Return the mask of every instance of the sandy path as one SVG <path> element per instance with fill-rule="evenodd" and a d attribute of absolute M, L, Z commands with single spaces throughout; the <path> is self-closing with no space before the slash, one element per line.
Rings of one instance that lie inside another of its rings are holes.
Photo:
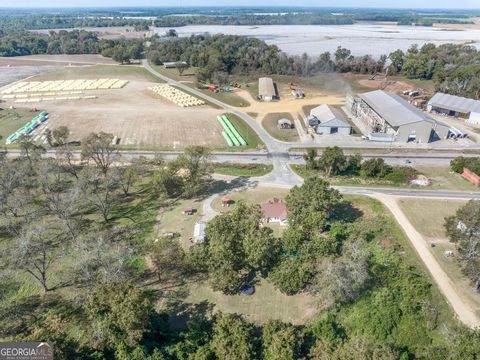
<path fill-rule="evenodd" d="M 379 194 L 372 196 L 382 202 L 391 212 L 400 226 L 404 231 L 415 250 L 425 265 L 442 293 L 458 317 L 458 319 L 466 325 L 472 328 L 480 326 L 480 319 L 470 304 L 460 297 L 453 283 L 450 278 L 434 257 L 429 248 L 427 242 L 424 238 L 414 227 L 407 218 L 399 206 L 397 197 Z"/>
<path fill-rule="evenodd" d="M 235 92 L 235 94 L 241 97 L 250 103 L 250 106 L 240 108 L 244 112 L 252 112 L 257 113 L 260 115 L 265 115 L 269 113 L 277 113 L 282 112 L 291 113 L 293 117 L 302 112 L 302 106 L 327 104 L 338 105 L 344 104 L 344 97 L 331 95 L 315 95 L 301 99 L 295 99 L 292 97 L 282 97 L 279 101 L 265 102 L 260 102 L 253 98 L 249 92 L 245 90 L 240 90 Z"/>

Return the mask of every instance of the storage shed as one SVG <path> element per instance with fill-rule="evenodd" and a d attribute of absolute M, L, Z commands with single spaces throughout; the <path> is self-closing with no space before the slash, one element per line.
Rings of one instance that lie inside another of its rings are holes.
<path fill-rule="evenodd" d="M 444 114 L 450 116 L 468 118 L 470 117 L 472 113 L 480 113 L 480 101 L 468 98 L 457 96 L 452 95 L 439 92 L 432 97 L 428 103 L 427 108 L 428 112 L 436 112 Z"/>
<path fill-rule="evenodd" d="M 309 125 L 316 128 L 315 129 L 318 134 L 337 134 L 350 135 L 351 131 L 351 127 L 347 120 L 344 117 L 341 111 L 330 105 L 323 104 L 315 108 L 310 111 Z"/>
<path fill-rule="evenodd" d="M 203 243 L 205 240 L 205 230 L 206 224 L 202 222 L 199 222 L 195 224 L 194 229 L 194 242 L 197 243 Z"/>
<path fill-rule="evenodd" d="M 163 62 L 164 69 L 165 68 L 172 68 L 183 67 L 187 67 L 188 65 L 189 64 L 185 61 L 177 61 L 173 62 Z"/>
<path fill-rule="evenodd" d="M 294 124 L 290 120 L 286 119 L 280 119 L 277 124 L 280 129 L 292 129 L 294 128 Z"/>
<path fill-rule="evenodd" d="M 267 77 L 261 77 L 263 78 L 259 78 L 259 92 L 258 97 L 260 100 L 267 101 L 271 101 L 277 97 L 274 84 L 272 79 Z"/>

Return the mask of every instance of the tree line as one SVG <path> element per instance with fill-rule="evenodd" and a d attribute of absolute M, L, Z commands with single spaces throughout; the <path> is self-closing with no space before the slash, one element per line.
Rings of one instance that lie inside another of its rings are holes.
<path fill-rule="evenodd" d="M 42 34 L 21 30 L 17 31 L 5 30 L 0 30 L 0 56 L 15 56 L 45 54 L 53 55 L 58 54 L 100 54 L 107 57 L 111 57 L 115 60 L 122 63 L 130 61 L 130 59 L 139 59 L 143 51 L 143 44 L 141 40 L 129 39 L 109 40 L 99 39 L 96 33 L 82 30 L 74 30 L 70 31 L 62 30 L 57 32 L 51 31 L 47 34 Z"/>
<path fill-rule="evenodd" d="M 391 166 L 385 163 L 384 159 L 380 158 L 373 158 L 364 160 L 360 154 L 346 156 L 341 148 L 336 147 L 327 147 L 319 156 L 316 149 L 311 149 L 307 150 L 303 157 L 306 162 L 305 169 L 309 171 L 318 172 L 322 174 L 328 178 L 333 176 L 348 177 L 360 177 L 366 179 L 379 179 L 401 184 L 405 184 L 416 177 L 417 173 L 414 168 L 406 166 Z"/>

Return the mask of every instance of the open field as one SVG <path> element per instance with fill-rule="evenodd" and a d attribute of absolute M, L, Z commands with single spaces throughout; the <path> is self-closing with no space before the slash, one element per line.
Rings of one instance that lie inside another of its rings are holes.
<path fill-rule="evenodd" d="M 56 32 L 62 31 L 84 30 L 82 31 L 94 32 L 102 39 L 119 39 L 123 38 L 128 39 L 142 39 L 145 35 L 147 31 L 135 31 L 133 26 L 118 26 L 116 27 L 85 27 L 62 29 L 50 29 L 30 30 L 33 32 L 44 34 L 48 34 L 52 31 Z"/>
<path fill-rule="evenodd" d="M 466 203 L 466 201 L 457 200 L 425 199 L 414 199 L 404 198 L 399 200 L 400 205 L 414 227 L 425 237 L 434 241 L 438 239 L 445 240 L 446 236 L 444 225 L 446 217 L 453 215 L 457 209 Z"/>
<path fill-rule="evenodd" d="M 110 58 L 107 58 L 100 55 L 93 55 L 86 54 L 82 55 L 30 55 L 14 57 L 0 57 L 0 67 L 37 66 L 50 66 L 55 65 L 59 66 L 78 65 L 89 65 L 102 64 L 117 65 L 119 64 Z"/>
<path fill-rule="evenodd" d="M 71 140 L 80 140 L 92 132 L 105 131 L 119 137 L 121 146 L 158 149 L 180 149 L 190 145 L 200 145 L 220 149 L 226 149 L 227 145 L 221 134 L 222 128 L 215 119 L 220 112 L 207 106 L 201 106 L 194 108 L 183 108 L 151 92 L 148 88 L 158 83 L 156 78 L 139 66 L 114 66 L 99 65 L 83 67 L 67 67 L 61 70 L 44 73 L 34 77 L 30 81 L 92 79 L 107 77 L 130 81 L 123 89 L 89 91 L 88 95 L 95 95 L 98 99 L 57 101 L 28 105 L 44 109 L 50 114 L 47 126 L 51 129 L 61 126 L 68 126 L 71 132 Z M 235 124 L 241 133 L 246 132 L 247 125 L 238 119 L 240 125 Z M 258 142 L 250 129 L 250 144 L 255 148 Z M 12 101 L 8 99 L 7 106 Z"/>
<path fill-rule="evenodd" d="M 178 36 L 183 37 L 194 34 L 209 32 L 210 34 L 241 35 L 263 39 L 269 44 L 277 45 L 283 51 L 291 55 L 301 55 L 306 52 L 312 57 L 316 57 L 327 51 L 333 54 L 339 46 L 349 49 L 353 55 L 358 56 L 369 54 L 378 59 L 382 55 L 387 55 L 398 49 L 405 51 L 413 44 L 418 44 L 419 47 L 427 43 L 438 45 L 446 43 L 454 43 L 459 44 L 471 41 L 476 46 L 479 38 L 477 29 L 469 29 L 465 31 L 442 31 L 433 27 L 384 24 L 374 22 L 372 23 L 359 23 L 341 26 L 317 25 L 292 25 L 288 26 L 280 25 L 241 26 L 233 25 L 189 25 L 177 28 Z M 157 33 L 162 34 L 169 28 L 155 28 Z"/>
<path fill-rule="evenodd" d="M 278 120 L 283 119 L 287 119 L 294 122 L 292 115 L 289 113 L 271 113 L 266 115 L 265 115 L 262 121 L 262 125 L 269 134 L 273 137 L 279 140 L 289 142 L 295 142 L 299 140 L 298 132 L 296 128 L 290 129 L 282 129 L 278 127 Z"/>
<path fill-rule="evenodd" d="M 480 295 L 473 291 L 471 283 L 461 271 L 457 258 L 458 254 L 454 244 L 450 243 L 447 238 L 444 227 L 445 217 L 454 215 L 457 209 L 466 203 L 465 201 L 456 200 L 412 199 L 405 198 L 398 200 L 399 206 L 412 224 L 423 236 L 425 241 L 429 244 L 434 244 L 434 246 L 428 246 L 437 261 L 449 276 L 456 290 L 465 301 L 469 303 L 476 311 L 480 316 Z M 445 256 L 445 251 L 453 251 L 454 256 L 449 257 Z"/>

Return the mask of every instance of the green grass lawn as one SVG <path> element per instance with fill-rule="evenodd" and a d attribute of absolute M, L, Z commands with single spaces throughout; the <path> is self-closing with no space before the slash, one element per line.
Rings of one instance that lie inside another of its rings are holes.
<path fill-rule="evenodd" d="M 227 175 L 234 176 L 251 177 L 260 176 L 266 175 L 272 171 L 273 167 L 272 165 L 258 164 L 238 164 L 218 163 L 213 164 L 213 172 L 217 174 Z"/>
<path fill-rule="evenodd" d="M 272 319 L 276 319 L 298 325 L 305 323 L 315 312 L 315 298 L 306 294 L 299 294 L 292 296 L 284 295 L 272 285 L 265 280 L 261 280 L 255 287 L 255 292 L 252 296 L 234 295 L 224 295 L 223 293 L 213 291 L 208 283 L 200 283 L 192 284 L 189 288 L 189 294 L 186 299 L 187 303 L 197 304 L 205 301 L 214 304 L 214 310 L 229 313 L 238 313 L 244 315 L 248 320 L 258 324 L 263 324 Z"/>
<path fill-rule="evenodd" d="M 459 174 L 452 172 L 448 166 L 440 166 L 436 167 L 428 166 L 419 166 L 416 167 L 418 171 L 426 176 L 430 179 L 431 185 L 427 188 L 432 189 L 447 189 L 463 191 L 478 191 L 478 187 L 477 187 L 461 177 Z"/>
<path fill-rule="evenodd" d="M 266 146 L 264 144 L 252 128 L 244 121 L 240 118 L 234 114 L 230 113 L 225 114 L 237 130 L 247 143 L 247 147 L 242 147 L 242 149 L 262 149 Z"/>
<path fill-rule="evenodd" d="M 193 237 L 194 225 L 200 220 L 202 211 L 202 202 L 195 199 L 183 200 L 178 201 L 166 208 L 162 209 L 158 217 L 157 234 L 159 237 L 166 233 L 171 232 L 179 234 L 178 238 L 182 246 L 186 249 L 192 245 L 191 238 Z M 197 210 L 193 215 L 186 215 L 182 212 L 189 207 Z"/>
<path fill-rule="evenodd" d="M 88 79 L 112 77 L 113 78 L 120 78 L 126 76 L 137 76 L 142 79 L 149 81 L 160 82 L 164 82 L 139 65 L 92 65 L 94 66 L 70 67 L 65 67 L 61 69 L 47 72 L 37 75 L 30 80 L 33 81 L 69 80 L 76 78 L 83 78 Z"/>
<path fill-rule="evenodd" d="M 28 122 L 32 120 L 32 118 L 39 114 L 43 110 L 34 111 L 34 112 L 29 109 L 21 108 L 15 109 L 6 109 L 0 110 L 0 136 L 3 136 L 0 140 L 0 145 L 5 145 L 6 138 L 13 133 L 23 126 Z"/>
<path fill-rule="evenodd" d="M 269 134 L 273 137 L 279 140 L 287 142 L 294 142 L 299 141 L 299 138 L 297 129 L 282 129 L 278 127 L 278 120 L 283 119 L 287 119 L 293 122 L 294 121 L 292 115 L 289 113 L 271 113 L 266 115 L 262 121 L 262 125 Z"/>
<path fill-rule="evenodd" d="M 445 218 L 449 216 L 454 215 L 457 209 L 466 203 L 466 201 L 456 200 L 420 199 L 402 198 L 399 203 L 405 214 L 415 228 L 424 236 L 435 239 L 446 239 L 446 235 L 444 226 Z"/>

